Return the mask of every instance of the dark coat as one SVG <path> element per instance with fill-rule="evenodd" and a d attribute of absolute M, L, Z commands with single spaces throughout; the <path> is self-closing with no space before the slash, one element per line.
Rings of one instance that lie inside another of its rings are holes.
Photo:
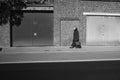
<path fill-rule="evenodd" d="M 73 36 L 73 42 L 78 42 L 79 40 L 79 33 L 77 27 L 74 31 Z"/>
<path fill-rule="evenodd" d="M 72 47 L 81 48 L 81 43 L 79 41 L 79 32 L 77 28 L 76 28 L 73 33 L 73 41 L 71 47 L 72 49 Z"/>

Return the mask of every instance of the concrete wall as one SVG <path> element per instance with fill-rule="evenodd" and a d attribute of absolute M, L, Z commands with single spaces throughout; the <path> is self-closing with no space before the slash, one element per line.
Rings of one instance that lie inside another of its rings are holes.
<path fill-rule="evenodd" d="M 58 46 L 61 44 L 60 34 L 61 36 L 61 30 L 62 32 L 61 27 L 61 20 L 68 19 L 74 19 L 78 18 L 78 5 L 75 5 L 79 3 L 78 2 L 77 0 L 55 0 L 54 3 L 54 43 L 57 47 Z"/>
<path fill-rule="evenodd" d="M 115 13 L 120 13 L 120 2 L 109 2 L 105 1 L 107 2 L 103 1 L 89 1 L 73 0 L 55 0 L 54 7 L 54 45 L 59 46 L 62 42 L 61 43 L 61 38 L 62 36 L 60 38 L 61 32 L 61 18 L 63 21 L 63 17 L 65 20 L 65 18 L 70 19 L 79 19 L 80 23 L 79 30 L 80 36 L 80 40 L 82 43 L 82 45 L 85 45 L 86 43 L 86 16 L 83 15 L 83 12 L 100 12 Z M 69 42 L 71 39 L 66 40 Z M 61 35 L 66 35 L 67 34 L 63 34 Z M 66 46 L 69 44 L 65 45 Z M 71 35 L 70 33 L 69 35 Z"/>
<path fill-rule="evenodd" d="M 10 47 L 10 29 L 9 24 L 5 24 L 7 25 L 0 26 L 0 47 L 4 48 L 5 47 Z"/>
<path fill-rule="evenodd" d="M 61 31 L 63 32 L 62 36 L 63 35 L 67 35 L 69 34 L 64 34 L 65 29 L 64 28 L 61 28 L 61 20 L 77 20 L 75 19 L 79 20 L 80 24 L 79 25 L 80 41 L 81 41 L 83 46 L 84 45 L 86 44 L 86 16 L 83 15 L 83 12 L 105 12 L 110 13 L 108 12 L 113 13 L 120 13 L 120 2 L 111 2 L 95 1 L 90 1 L 74 0 L 54 0 L 54 45 L 56 46 L 60 46 L 61 43 L 64 43 L 62 42 L 61 41 Z M 0 47 L 9 47 L 10 45 L 10 33 L 9 26 L 8 24 L 4 26 L 0 26 Z M 69 39 L 65 41 L 71 42 L 70 41 L 71 39 Z M 69 43 L 64 46 L 70 45 L 70 43 Z M 72 35 L 72 31 L 71 33 L 68 35 Z M 69 30 L 68 28 L 70 27 L 66 28 Z M 60 29 L 64 29 L 62 30 Z M 64 36 L 63 38 L 65 38 Z"/>
<path fill-rule="evenodd" d="M 86 35 L 85 37 L 86 31 L 86 16 L 83 16 L 83 12 L 100 12 L 115 13 L 120 13 L 120 2 L 105 2 L 97 1 L 99 2 L 95 1 L 79 1 L 79 11 L 78 15 L 79 13 L 79 18 L 81 21 L 80 20 L 80 25 L 82 36 L 81 34 L 82 38 L 82 42 L 85 43 L 86 39 Z"/>

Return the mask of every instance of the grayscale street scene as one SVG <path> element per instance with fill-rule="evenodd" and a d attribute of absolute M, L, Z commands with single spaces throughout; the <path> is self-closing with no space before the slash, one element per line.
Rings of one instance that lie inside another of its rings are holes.
<path fill-rule="evenodd" d="M 120 22 L 120 0 L 0 0 L 0 67 L 1 79 L 6 80 L 10 79 L 11 80 L 26 80 L 31 79 L 36 80 L 120 80 Z"/>

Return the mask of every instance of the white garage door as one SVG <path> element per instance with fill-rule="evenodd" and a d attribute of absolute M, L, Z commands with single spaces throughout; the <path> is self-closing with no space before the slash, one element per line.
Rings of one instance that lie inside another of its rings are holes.
<path fill-rule="evenodd" d="M 120 45 L 120 17 L 110 16 L 87 16 L 87 33 L 86 38 L 87 36 L 86 41 L 87 45 L 109 45 L 107 46 L 114 45 Z"/>

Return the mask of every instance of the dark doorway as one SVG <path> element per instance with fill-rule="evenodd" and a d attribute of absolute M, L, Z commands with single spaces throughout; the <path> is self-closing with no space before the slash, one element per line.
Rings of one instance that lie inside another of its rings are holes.
<path fill-rule="evenodd" d="M 12 27 L 12 46 L 15 47 L 21 46 L 26 47 L 42 46 L 52 46 L 53 44 L 53 11 L 25 11 L 24 13 L 24 17 L 22 21 L 20 26 L 17 27 L 15 26 Z"/>

